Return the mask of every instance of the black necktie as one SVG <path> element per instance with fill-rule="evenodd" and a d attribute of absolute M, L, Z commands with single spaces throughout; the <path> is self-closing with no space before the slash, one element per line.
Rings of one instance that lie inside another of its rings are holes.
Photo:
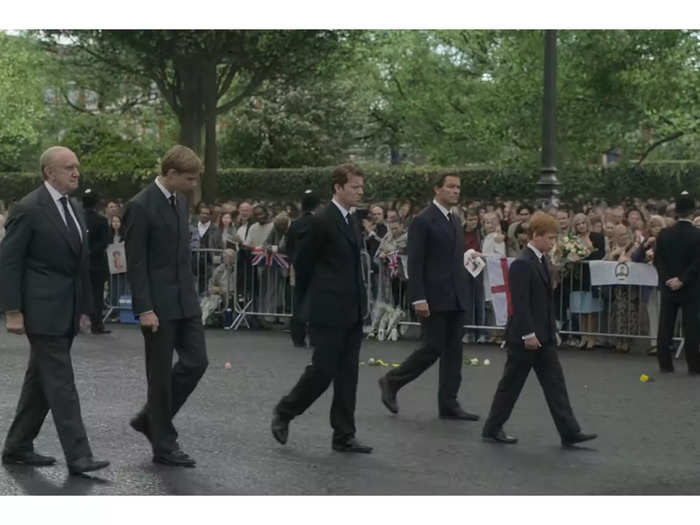
<path fill-rule="evenodd" d="M 174 195 L 171 195 L 169 198 L 170 204 L 172 209 L 175 213 L 177 216 L 177 212 L 176 199 Z"/>
<path fill-rule="evenodd" d="M 540 260 L 540 261 L 542 265 L 548 282 L 551 282 L 550 276 L 549 274 L 547 262 L 545 254 L 544 256 L 543 254 Z"/>
<path fill-rule="evenodd" d="M 74 244 L 78 251 L 82 243 L 82 241 L 77 227 L 73 219 L 68 207 L 67 198 L 64 196 L 59 199 L 62 205 L 64 210 L 65 222 L 69 233 L 69 237 Z"/>

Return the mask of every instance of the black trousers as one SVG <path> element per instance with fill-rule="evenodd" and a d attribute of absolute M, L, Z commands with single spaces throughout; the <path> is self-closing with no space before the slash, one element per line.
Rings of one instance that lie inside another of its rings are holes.
<path fill-rule="evenodd" d="M 90 317 L 92 329 L 104 329 L 103 314 L 105 304 L 104 297 L 104 286 L 108 276 L 103 273 L 105 272 L 90 272 L 90 277 L 92 297 L 92 308 Z"/>
<path fill-rule="evenodd" d="M 484 425 L 484 434 L 495 434 L 509 418 L 531 369 L 534 368 L 556 427 L 561 437 L 566 438 L 580 432 L 580 427 L 573 413 L 568 396 L 563 372 L 558 357 L 556 348 L 551 343 L 544 343 L 542 348 L 534 351 L 526 350 L 523 344 L 508 343 L 508 355 L 502 378 L 498 385 L 488 417 Z"/>
<path fill-rule="evenodd" d="M 292 310 L 293 314 L 290 321 L 291 337 L 294 345 L 305 345 L 307 332 L 306 322 L 299 318 L 303 297 L 298 286 L 293 287 L 292 304 Z"/>
<path fill-rule="evenodd" d="M 458 311 L 432 312 L 428 318 L 422 321 L 422 327 L 423 345 L 415 351 L 397 368 L 393 369 L 386 374 L 386 378 L 393 389 L 397 390 L 418 377 L 440 358 L 439 373 L 438 406 L 440 413 L 449 412 L 459 407 L 457 397 L 461 382 L 461 373 L 463 354 L 462 339 L 464 331 L 464 312 Z"/>
<path fill-rule="evenodd" d="M 31 346 L 28 365 L 14 419 L 10 427 L 4 446 L 6 452 L 33 451 L 33 444 L 50 409 L 67 463 L 71 463 L 82 457 L 88 457 L 92 454 L 82 419 L 78 394 L 75 385 L 70 352 L 73 336 L 27 335 Z"/>
<path fill-rule="evenodd" d="M 146 372 L 148 384 L 147 402 L 136 417 L 146 420 L 150 429 L 154 453 L 167 453 L 177 448 L 177 433 L 173 425 L 172 420 L 196 386 L 203 375 L 208 365 L 204 333 L 200 316 L 183 319 L 161 321 L 158 331 L 154 333 L 150 330 L 142 329 L 145 342 Z M 173 349 L 178 353 L 178 361 L 172 365 Z"/>
<path fill-rule="evenodd" d="M 700 372 L 700 359 L 698 335 L 698 319 L 700 304 L 697 299 L 693 301 L 680 303 L 662 294 L 661 299 L 659 325 L 657 340 L 657 356 L 660 368 L 667 370 L 673 370 L 672 341 L 678 308 L 682 308 L 682 320 L 683 334 L 685 339 L 684 350 L 689 371 Z"/>
<path fill-rule="evenodd" d="M 310 324 L 309 328 L 311 343 L 314 348 L 311 361 L 290 393 L 283 397 L 277 405 L 275 410 L 283 418 L 290 420 L 301 414 L 319 397 L 325 392 L 332 382 L 334 391 L 330 415 L 334 443 L 342 443 L 355 436 L 356 430 L 354 417 L 358 376 L 359 356 L 362 339 L 362 326 L 360 322 L 348 327 L 327 327 Z"/>

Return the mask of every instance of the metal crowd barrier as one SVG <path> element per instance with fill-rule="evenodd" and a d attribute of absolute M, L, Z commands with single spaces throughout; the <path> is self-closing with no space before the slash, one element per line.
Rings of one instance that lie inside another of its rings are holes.
<path fill-rule="evenodd" d="M 557 281 L 554 291 L 556 315 L 561 334 L 572 336 L 591 336 L 602 346 L 624 340 L 656 340 L 660 301 L 658 288 L 650 286 L 611 285 L 607 286 L 590 286 L 590 279 L 583 276 L 588 270 L 586 261 L 566 264 L 566 269 Z M 404 335 L 408 326 L 421 326 L 408 299 L 405 275 L 392 272 L 388 262 L 375 259 L 375 270 L 371 280 L 372 326 L 368 334 L 383 340 L 387 335 L 379 332 L 388 305 L 398 311 L 398 335 Z M 492 308 L 485 299 L 485 287 L 489 286 L 483 271 L 478 277 L 471 278 L 474 290 L 472 316 L 465 321 L 464 329 L 476 339 L 480 338 L 493 340 L 497 334 L 502 334 L 506 327 L 495 325 Z M 684 343 L 679 314 L 673 339 L 679 344 L 675 357 L 680 355 Z M 583 315 L 589 316 L 582 323 Z"/>
<path fill-rule="evenodd" d="M 200 249 L 192 250 L 192 277 L 206 316 L 230 313 L 226 328 L 237 330 L 242 326 L 255 327 L 261 319 L 275 323 L 293 316 L 293 270 L 285 254 L 266 249 L 243 249 L 235 252 L 235 259 L 224 265 L 224 250 Z M 621 285 L 591 286 L 586 261 L 567 264 L 563 272 L 553 276 L 556 284 L 554 291 L 556 314 L 561 334 L 575 336 L 591 336 L 603 342 L 638 339 L 655 340 L 659 311 L 659 292 L 655 287 Z M 421 326 L 407 296 L 407 260 L 396 253 L 385 259 L 372 258 L 363 250 L 361 260 L 362 275 L 366 286 L 368 306 L 364 329 L 370 337 L 381 339 L 396 339 L 405 335 L 410 326 Z M 504 327 L 495 324 L 485 301 L 485 275 L 483 271 L 473 282 L 473 315 L 465 321 L 464 329 L 476 337 L 492 337 L 503 332 Z M 129 286 L 124 272 L 110 276 L 105 296 L 105 321 L 115 312 L 131 311 Z M 679 314 L 674 340 L 680 343 L 676 355 L 682 351 L 683 339 Z M 214 276 L 220 285 L 218 293 L 209 293 Z M 123 322 L 136 322 L 129 319 L 122 315 Z M 210 299 L 218 295 L 221 299 Z"/>

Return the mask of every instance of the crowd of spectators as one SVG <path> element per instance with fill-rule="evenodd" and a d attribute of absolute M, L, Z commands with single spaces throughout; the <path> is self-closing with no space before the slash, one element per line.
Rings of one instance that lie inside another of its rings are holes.
<path fill-rule="evenodd" d="M 604 260 L 652 263 L 655 239 L 659 231 L 675 222 L 674 203 L 666 200 L 633 198 L 623 202 L 585 201 L 574 203 L 562 202 L 557 209 L 545 210 L 557 219 L 560 229 L 558 240 L 549 258 L 562 329 L 584 333 L 578 338 L 568 338 L 569 344 L 588 350 L 609 340 L 590 333 L 601 331 L 601 319 L 605 318 L 607 332 L 622 334 L 648 334 L 654 341 L 658 324 L 659 300 L 657 289 L 617 285 L 605 296 L 591 286 L 587 267 L 576 263 L 589 260 Z M 190 228 L 192 248 L 202 250 L 193 255 L 193 269 L 207 318 L 211 312 L 232 301 L 247 301 L 252 312 L 287 312 L 291 303 L 288 289 L 295 279 L 286 254 L 287 236 L 291 223 L 301 215 L 299 203 L 246 200 L 200 203 L 193 212 Z M 375 309 L 368 330 L 370 337 L 389 338 L 392 323 L 412 315 L 405 299 L 407 278 L 405 264 L 408 229 L 412 219 L 427 203 L 403 201 L 375 202 L 356 212 L 368 255 L 369 289 Z M 517 200 L 466 200 L 452 211 L 461 219 L 466 248 L 485 255 L 514 257 L 526 246 L 529 220 L 535 209 L 531 204 Z M 467 324 L 495 327 L 492 296 L 487 277 L 483 271 L 476 279 L 474 316 Z M 104 209 L 115 243 L 123 241 L 121 218 L 123 202 L 109 200 Z M 471 328 L 465 336 L 465 342 L 500 342 L 500 331 Z M 631 349 L 626 338 L 614 338 L 615 348 L 624 353 Z M 0 202 L 0 239 L 6 210 Z M 240 297 L 226 297 L 224 290 L 238 290 Z M 117 290 L 109 300 L 114 301 L 123 290 Z M 251 325 L 264 325 L 252 316 Z M 700 215 L 693 223 L 700 228 Z"/>

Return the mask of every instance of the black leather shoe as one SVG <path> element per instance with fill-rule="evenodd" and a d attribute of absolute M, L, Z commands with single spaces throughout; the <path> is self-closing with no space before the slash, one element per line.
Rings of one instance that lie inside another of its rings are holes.
<path fill-rule="evenodd" d="M 103 328 L 99 328 L 97 329 L 92 329 L 91 332 L 92 334 L 97 335 L 105 334 L 109 334 L 113 331 Z"/>
<path fill-rule="evenodd" d="M 271 424 L 271 429 L 273 436 L 279 443 L 285 445 L 288 439 L 289 427 L 289 420 L 283 418 L 275 411 Z"/>
<path fill-rule="evenodd" d="M 388 379 L 384 376 L 378 380 L 379 386 L 381 393 L 381 400 L 384 405 L 388 410 L 394 414 L 398 414 L 398 406 L 396 396 L 396 391 L 390 387 Z"/>
<path fill-rule="evenodd" d="M 482 440 L 489 442 L 499 443 L 504 444 L 514 444 L 518 442 L 518 439 L 512 436 L 506 434 L 503 429 L 501 429 L 494 434 L 482 434 Z"/>
<path fill-rule="evenodd" d="M 562 438 L 562 445 L 566 447 L 572 446 L 579 443 L 592 440 L 597 438 L 597 434 L 593 433 L 587 434 L 580 432 L 572 436 L 566 438 Z"/>
<path fill-rule="evenodd" d="M 180 449 L 176 449 L 172 451 L 154 454 L 152 462 L 169 466 L 192 468 L 196 466 L 196 461 Z"/>
<path fill-rule="evenodd" d="M 481 418 L 475 414 L 469 413 L 460 408 L 458 408 L 451 411 L 439 412 L 439 419 L 459 420 L 470 421 L 477 421 Z"/>
<path fill-rule="evenodd" d="M 152 442 L 150 430 L 148 423 L 146 418 L 141 416 L 136 416 L 131 419 L 129 423 L 132 428 L 136 431 L 142 434 L 147 438 L 149 442 Z"/>
<path fill-rule="evenodd" d="M 50 466 L 55 464 L 56 460 L 54 457 L 41 455 L 33 451 L 26 451 L 22 452 L 3 452 L 2 457 L 2 463 L 6 464 L 23 465 L 40 467 L 41 466 Z"/>
<path fill-rule="evenodd" d="M 79 475 L 84 473 L 102 469 L 110 465 L 109 461 L 96 460 L 92 457 L 83 457 L 67 465 L 71 475 Z"/>
<path fill-rule="evenodd" d="M 372 453 L 373 448 L 369 446 L 364 445 L 354 438 L 352 438 L 342 443 L 333 443 L 332 446 L 333 450 L 340 452 L 351 453 L 361 453 L 368 454 Z"/>
<path fill-rule="evenodd" d="M 674 372 L 674 368 L 672 367 L 660 367 L 660 372 L 663 373 L 672 373 Z"/>

